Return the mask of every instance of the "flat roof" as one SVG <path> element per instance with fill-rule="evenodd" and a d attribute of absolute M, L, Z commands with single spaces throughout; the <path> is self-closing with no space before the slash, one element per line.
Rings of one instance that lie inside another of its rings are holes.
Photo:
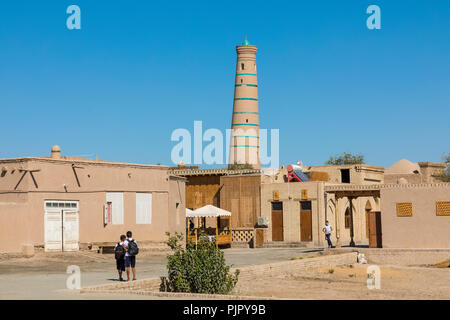
<path fill-rule="evenodd" d="M 61 156 L 61 158 L 41 157 L 24 157 L 18 158 L 0 159 L 0 164 L 15 163 L 34 161 L 39 161 L 52 163 L 79 164 L 101 165 L 112 166 L 123 166 L 140 168 L 147 169 L 168 169 L 168 166 L 160 165 L 140 164 L 121 162 L 91 159 L 70 157 L 66 156 Z"/>
<path fill-rule="evenodd" d="M 350 184 L 332 184 L 334 185 L 327 184 L 324 186 L 324 190 L 331 193 L 336 192 L 341 192 L 341 191 L 345 192 L 350 191 L 375 191 L 383 189 L 403 188 L 420 187 L 450 187 L 450 183 L 420 183 L 418 184 L 372 184 L 368 185 Z"/>
<path fill-rule="evenodd" d="M 353 167 L 366 168 L 382 170 L 383 172 L 385 171 L 385 167 L 372 165 L 364 164 L 345 164 L 341 165 L 322 165 L 302 166 L 305 168 L 309 168 L 307 169 L 314 168 L 349 168 Z"/>
<path fill-rule="evenodd" d="M 226 168 L 219 168 L 217 169 L 169 169 L 169 172 L 176 175 L 181 176 L 192 176 L 215 175 L 225 175 L 254 174 L 261 173 L 261 169 L 248 169 L 234 170 L 230 170 Z"/>

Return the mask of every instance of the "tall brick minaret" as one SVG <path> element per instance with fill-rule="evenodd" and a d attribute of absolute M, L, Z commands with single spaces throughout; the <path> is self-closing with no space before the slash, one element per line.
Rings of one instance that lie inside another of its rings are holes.
<path fill-rule="evenodd" d="M 259 129 L 258 95 L 257 80 L 256 57 L 257 47 L 249 44 L 246 37 L 244 43 L 236 47 L 237 57 L 234 98 L 232 122 L 232 129 L 230 145 L 230 153 L 229 164 L 238 163 L 249 163 L 256 169 L 260 169 L 260 152 Z"/>

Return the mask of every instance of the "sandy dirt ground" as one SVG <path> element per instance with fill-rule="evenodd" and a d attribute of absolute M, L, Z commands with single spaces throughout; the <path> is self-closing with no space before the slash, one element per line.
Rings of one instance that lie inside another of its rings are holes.
<path fill-rule="evenodd" d="M 292 274 L 279 274 L 269 277 L 255 275 L 247 280 L 240 279 L 235 290 L 237 294 L 292 299 L 450 299 L 450 268 L 381 266 L 381 289 L 369 290 L 366 285 L 367 278 L 366 265 L 355 264 L 351 266 L 336 267 L 313 269 Z M 81 271 L 81 286 L 87 286 L 113 283 L 118 280 L 113 254 L 97 254 L 96 252 L 80 251 L 79 252 L 51 253 L 38 252 L 33 258 L 7 258 L 0 256 L 0 299 L 122 299 L 121 295 L 93 294 L 81 294 L 76 290 L 68 290 L 65 285 L 69 275 L 66 272 L 68 265 L 78 265 Z M 252 249 L 230 249 L 224 250 L 227 263 L 235 267 L 241 267 L 317 256 L 324 254 L 319 250 L 300 248 L 265 248 L 256 250 Z M 138 279 L 157 277 L 166 275 L 166 256 L 169 252 L 142 251 L 139 255 L 137 261 Z M 131 295 L 132 299 L 162 299 L 149 296 Z"/>
<path fill-rule="evenodd" d="M 366 300 L 379 299 L 450 299 L 450 268 L 414 267 L 380 266 L 381 276 L 380 289 L 367 289 L 367 264 L 356 264 L 342 267 L 326 267 L 307 270 L 294 274 L 281 274 L 270 277 L 262 277 L 257 275 L 247 280 L 239 281 L 235 290 L 237 294 L 246 295 L 293 299 L 312 299 L 316 300 L 329 299 L 362 299 Z"/>
<path fill-rule="evenodd" d="M 38 252 L 32 258 L 17 258 L 0 255 L 0 299 L 121 299 L 120 295 L 81 294 L 76 290 L 67 290 L 66 283 L 68 276 L 66 272 L 69 265 L 76 265 L 80 267 L 81 275 L 81 287 L 115 283 L 118 277 L 113 254 L 100 254 L 88 251 L 80 251 L 78 252 L 50 253 Z M 288 260 L 293 257 L 311 254 L 312 249 L 300 248 L 286 248 L 278 249 L 274 248 L 254 249 L 236 249 L 224 249 L 225 258 L 228 264 L 237 267 L 276 262 Z M 166 266 L 166 257 L 169 251 L 146 251 L 142 250 L 137 257 L 137 278 L 142 279 L 163 276 L 167 275 Z M 151 297 L 132 295 L 133 299 L 156 299 Z"/>

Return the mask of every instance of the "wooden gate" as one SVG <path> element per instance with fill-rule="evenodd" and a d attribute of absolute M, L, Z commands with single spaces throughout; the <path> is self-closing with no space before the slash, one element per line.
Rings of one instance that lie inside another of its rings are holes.
<path fill-rule="evenodd" d="M 301 241 L 312 241 L 312 220 L 311 201 L 301 201 L 300 204 L 300 237 Z"/>
<path fill-rule="evenodd" d="M 63 210 L 63 246 L 62 251 L 75 251 L 79 250 L 79 246 L 78 242 L 79 238 L 79 223 L 78 212 L 75 210 Z"/>
<path fill-rule="evenodd" d="M 283 229 L 283 215 L 282 202 L 273 202 L 272 205 L 272 241 L 282 241 L 284 240 Z"/>
<path fill-rule="evenodd" d="M 369 247 L 372 248 L 382 248 L 382 240 L 381 219 L 381 212 L 376 212 L 372 211 L 368 213 L 369 221 Z"/>
<path fill-rule="evenodd" d="M 45 251 L 75 251 L 79 250 L 79 224 L 78 203 L 75 201 L 54 201 L 45 201 L 44 226 L 44 239 Z"/>

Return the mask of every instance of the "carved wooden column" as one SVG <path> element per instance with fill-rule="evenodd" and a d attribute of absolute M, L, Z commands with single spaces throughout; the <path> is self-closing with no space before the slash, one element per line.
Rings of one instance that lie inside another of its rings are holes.
<path fill-rule="evenodd" d="M 354 231 L 353 214 L 353 204 L 352 200 L 355 198 L 350 196 L 351 197 L 348 197 L 350 205 L 350 235 L 351 239 L 349 245 L 351 247 L 355 247 L 354 236 Z"/>
<path fill-rule="evenodd" d="M 341 198 L 337 192 L 335 195 L 335 223 L 336 241 L 335 247 L 338 248 L 342 247 L 341 246 L 340 239 L 340 218 L 339 201 Z"/>

